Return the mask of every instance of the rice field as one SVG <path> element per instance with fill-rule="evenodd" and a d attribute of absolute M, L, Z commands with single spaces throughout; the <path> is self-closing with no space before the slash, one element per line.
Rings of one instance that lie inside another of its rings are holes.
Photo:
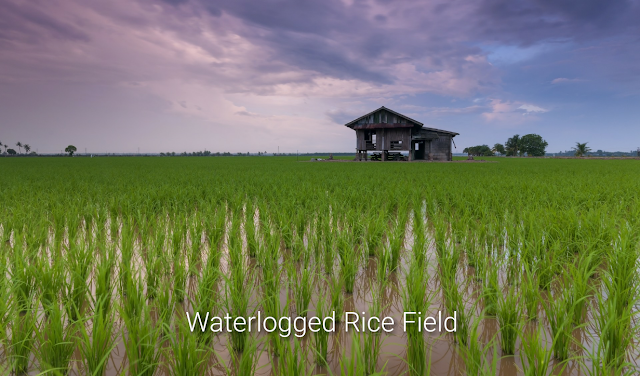
<path fill-rule="evenodd" d="M 579 375 L 639 375 L 638 325 L 639 295 L 640 164 L 637 160 L 495 159 L 496 163 L 308 163 L 285 157 L 193 158 L 64 158 L 0 159 L 0 272 L 6 277 L 0 280 L 0 374 L 109 375 L 411 375 Z M 336 330 L 299 333 L 292 326 L 288 338 L 277 331 L 260 333 L 234 328 L 216 333 L 193 324 L 196 312 L 213 316 L 250 317 L 258 312 L 273 319 L 336 316 Z M 390 332 L 345 330 L 344 313 L 355 312 L 367 317 L 393 317 L 396 324 Z M 456 316 L 456 332 L 422 330 L 418 324 L 401 325 L 404 312 L 418 312 L 423 316 Z"/>

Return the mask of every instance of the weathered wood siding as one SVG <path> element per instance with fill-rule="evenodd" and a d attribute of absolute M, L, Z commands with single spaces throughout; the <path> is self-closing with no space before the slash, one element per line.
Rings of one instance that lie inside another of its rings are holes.
<path fill-rule="evenodd" d="M 446 135 L 440 134 L 439 139 L 431 141 L 431 152 L 434 160 L 440 160 L 444 161 L 451 160 L 451 135 Z"/>

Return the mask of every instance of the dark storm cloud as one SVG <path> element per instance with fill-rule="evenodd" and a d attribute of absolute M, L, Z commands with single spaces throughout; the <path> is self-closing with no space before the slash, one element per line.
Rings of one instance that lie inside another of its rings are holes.
<path fill-rule="evenodd" d="M 20 40 L 34 43 L 43 40 L 43 36 L 72 40 L 87 42 L 89 39 L 88 35 L 79 28 L 57 19 L 55 14 L 49 14 L 42 11 L 38 8 L 37 3 L 23 2 L 17 4 L 10 1 L 0 2 L 0 37 L 5 43 Z"/>

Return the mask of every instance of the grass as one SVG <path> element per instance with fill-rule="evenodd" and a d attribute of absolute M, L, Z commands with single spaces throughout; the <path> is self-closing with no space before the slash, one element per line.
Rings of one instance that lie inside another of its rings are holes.
<path fill-rule="evenodd" d="M 47 319 L 37 331 L 37 340 L 39 344 L 36 355 L 42 373 L 58 375 L 67 375 L 70 369 L 70 361 L 77 344 L 78 340 L 76 333 L 78 330 L 75 320 L 68 323 L 64 314 L 64 310 L 55 304 L 50 306 L 49 314 Z"/>

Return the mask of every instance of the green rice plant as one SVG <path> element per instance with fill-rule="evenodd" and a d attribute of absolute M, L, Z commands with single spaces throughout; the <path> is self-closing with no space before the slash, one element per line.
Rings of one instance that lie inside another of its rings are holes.
<path fill-rule="evenodd" d="M 49 313 L 48 318 L 37 331 L 36 337 L 39 344 L 35 352 L 36 358 L 38 361 L 41 373 L 60 375 L 67 375 L 70 369 L 70 363 L 72 355 L 76 347 L 77 341 L 76 333 L 78 328 L 74 321 L 67 324 L 61 308 L 56 304 L 52 304 L 49 308 Z"/>
<path fill-rule="evenodd" d="M 22 374 L 28 371 L 30 356 L 34 346 L 35 339 L 36 319 L 35 312 L 29 311 L 14 315 L 11 327 L 11 337 L 8 344 L 8 358 L 11 365 L 11 369 L 17 374 Z"/>
<path fill-rule="evenodd" d="M 13 248 L 13 252 L 10 256 L 10 277 L 12 294 L 16 307 L 20 313 L 24 313 L 33 308 L 34 297 L 37 287 L 36 271 L 33 265 L 28 262 L 28 258 L 22 246 L 21 241 L 16 241 Z"/>
<path fill-rule="evenodd" d="M 522 318 L 522 308 L 515 288 L 510 288 L 507 293 L 499 297 L 497 308 L 497 317 L 500 330 L 501 345 L 502 351 L 504 355 L 513 355 L 515 352 L 515 346 L 518 335 L 521 331 L 523 325 Z"/>
<path fill-rule="evenodd" d="M 382 348 L 382 335 L 379 330 L 378 332 L 368 333 L 365 334 L 361 333 L 358 339 L 362 344 L 362 361 L 366 370 L 366 374 L 370 375 L 375 373 L 378 359 Z M 376 287 L 373 283 L 370 288 L 371 294 L 371 302 L 369 306 L 369 317 L 381 317 L 383 309 L 382 302 L 382 293 L 384 286 Z"/>
<path fill-rule="evenodd" d="M 290 280 L 291 288 L 294 294 L 294 299 L 296 310 L 299 316 L 306 316 L 312 296 L 314 281 L 313 271 L 307 264 L 300 272 L 299 278 L 294 268 L 294 279 Z"/>
<path fill-rule="evenodd" d="M 498 268 L 495 264 L 488 264 L 486 275 L 483 285 L 482 296 L 484 302 L 484 306 L 485 314 L 490 317 L 496 316 L 498 312 L 499 291 L 498 272 Z"/>
<path fill-rule="evenodd" d="M 95 284 L 95 288 L 94 311 L 106 315 L 111 311 L 112 301 L 112 274 L 114 269 L 115 261 L 114 256 L 109 252 L 105 252 L 101 257 L 96 267 L 94 280 Z"/>
<path fill-rule="evenodd" d="M 37 272 L 39 276 L 39 281 L 40 299 L 44 310 L 48 316 L 50 308 L 53 304 L 58 304 L 60 291 L 62 291 L 64 284 L 64 270 L 59 258 L 54 258 L 53 263 L 50 263 L 48 257 L 45 255 L 37 261 Z"/>
<path fill-rule="evenodd" d="M 198 215 L 194 219 L 194 223 L 190 227 L 189 232 L 191 244 L 190 244 L 188 256 L 189 270 L 189 275 L 193 276 L 193 275 L 197 274 L 197 268 L 202 258 L 202 242 L 203 226 L 201 221 Z"/>
<path fill-rule="evenodd" d="M 312 370 L 307 365 L 307 356 L 306 352 L 302 347 L 298 338 L 294 337 L 292 341 L 285 341 L 283 351 L 277 364 L 275 374 L 279 376 L 312 376 Z"/>
<path fill-rule="evenodd" d="M 470 325 L 469 340 L 467 345 L 459 347 L 459 350 L 465 365 L 467 375 L 489 376 L 493 376 L 497 374 L 497 366 L 499 358 L 498 353 L 498 346 L 495 340 L 495 335 L 489 342 L 485 344 L 481 342 L 478 327 L 482 319 L 483 315 L 481 315 Z"/>
<path fill-rule="evenodd" d="M 312 337 L 313 345 L 315 356 L 315 360 L 317 364 L 322 365 L 328 365 L 328 346 L 329 332 L 324 330 L 319 330 L 318 332 L 314 333 Z M 327 303 L 326 298 L 322 294 L 318 294 L 318 301 L 316 307 L 316 316 L 321 318 L 323 317 L 327 317 L 329 313 L 326 307 Z"/>
<path fill-rule="evenodd" d="M 352 250 L 342 256 L 342 265 L 340 270 L 343 281 L 344 286 L 347 293 L 351 294 L 354 290 L 355 281 L 358 273 L 359 265 L 359 252 Z"/>
<path fill-rule="evenodd" d="M 400 263 L 400 259 L 402 250 L 404 245 L 405 235 L 405 227 L 403 223 L 398 223 L 392 232 L 391 236 L 389 240 L 390 259 L 389 266 L 391 272 L 395 271 L 398 267 Z"/>
<path fill-rule="evenodd" d="M 106 374 L 107 363 L 112 351 L 117 344 L 113 335 L 114 319 L 112 311 L 108 310 L 105 302 L 98 301 L 96 305 L 99 308 L 91 318 L 90 332 L 86 325 L 80 325 L 80 329 L 79 348 L 82 355 L 82 362 L 86 373 L 95 376 L 102 376 Z"/>
<path fill-rule="evenodd" d="M 562 374 L 567 364 L 565 361 L 559 365 L 562 367 L 554 367 L 552 361 L 552 348 L 546 345 L 545 333 L 543 327 L 538 325 L 535 329 L 525 332 L 522 339 L 522 353 L 525 355 L 522 363 L 522 370 L 525 376 L 547 376 L 550 368 L 553 369 L 553 374 Z"/>
<path fill-rule="evenodd" d="M 253 288 L 253 284 L 247 282 L 251 281 L 252 274 L 244 262 L 238 256 L 238 258 L 236 262 L 232 262 L 229 276 L 225 278 L 226 285 L 225 292 L 225 305 L 229 314 L 233 317 L 248 317 L 249 302 Z M 234 351 L 243 352 L 248 336 L 248 331 L 237 331 L 233 330 L 227 335 Z"/>
<path fill-rule="evenodd" d="M 343 289 L 344 283 L 343 279 L 335 276 L 329 277 L 330 278 L 329 282 L 330 310 L 336 313 L 336 321 L 340 321 L 344 310 L 344 306 L 345 298 L 343 293 Z"/>
<path fill-rule="evenodd" d="M 573 304 L 572 317 L 572 326 L 578 326 L 583 323 L 583 318 L 586 313 L 586 304 L 592 293 L 590 283 L 592 278 L 595 273 L 595 265 L 591 260 L 594 254 L 589 254 L 584 256 L 578 261 L 578 265 L 568 264 L 565 278 L 570 281 L 570 298 Z"/>
<path fill-rule="evenodd" d="M 186 287 L 187 272 L 186 268 L 185 261 L 181 254 L 179 254 L 173 258 L 173 288 L 174 298 L 176 302 L 183 302 L 185 297 L 186 291 L 187 285 Z"/>
<path fill-rule="evenodd" d="M 157 315 L 157 326 L 161 328 L 160 336 L 167 336 L 172 333 L 171 322 L 173 314 L 175 310 L 176 301 L 171 289 L 171 284 L 168 280 L 160 281 L 160 288 L 157 294 L 154 302 Z"/>
<path fill-rule="evenodd" d="M 384 367 L 381 371 L 374 373 L 368 373 L 367 369 L 364 363 L 364 358 L 358 338 L 354 338 L 351 342 L 351 351 L 348 356 L 345 351 L 340 360 L 340 376 L 381 376 L 385 374 Z"/>
<path fill-rule="evenodd" d="M 636 312 L 634 310 L 634 305 L 627 305 L 619 302 L 627 297 L 616 290 L 615 282 L 610 278 L 605 278 L 603 282 L 605 291 L 598 291 L 596 295 L 596 305 L 595 324 L 598 334 L 598 345 L 591 355 L 593 364 L 592 372 L 599 372 L 606 371 L 606 374 L 616 374 L 628 366 L 627 358 L 628 354 L 640 332 L 635 321 Z"/>
<path fill-rule="evenodd" d="M 365 242 L 368 256 L 375 256 L 379 248 L 382 244 L 382 240 L 384 232 L 384 221 L 383 223 L 384 216 L 374 216 L 367 222 L 365 234 L 366 240 Z"/>
<path fill-rule="evenodd" d="M 73 321 L 78 320 L 81 316 L 83 308 L 87 299 L 87 283 L 91 273 L 92 265 L 90 250 L 83 246 L 71 246 L 68 251 L 67 260 L 68 270 L 68 274 L 66 286 L 63 290 L 64 298 L 69 304 L 65 305 L 69 319 Z"/>
<path fill-rule="evenodd" d="M 412 262 L 405 276 L 405 285 L 403 291 L 403 304 L 405 312 L 427 313 L 427 310 L 430 304 L 431 296 L 426 292 L 427 284 L 426 273 L 416 262 Z M 430 374 L 430 360 L 427 359 L 428 355 L 428 346 L 420 329 L 418 324 L 415 323 L 408 326 L 406 331 L 407 339 L 406 362 L 408 366 L 410 375 L 415 376 L 423 376 Z"/>
<path fill-rule="evenodd" d="M 141 314 L 143 306 L 147 306 L 143 291 L 142 282 L 138 275 L 130 275 L 128 282 L 126 282 L 125 294 L 122 298 L 121 302 L 122 306 L 122 315 L 131 320 L 136 319 Z"/>
<path fill-rule="evenodd" d="M 232 348 L 228 348 L 228 352 L 230 355 L 232 366 L 225 365 L 223 361 L 222 363 L 227 375 L 244 375 L 251 376 L 255 375 L 258 369 L 258 361 L 262 353 L 261 342 L 250 336 L 247 341 L 245 349 L 242 354 L 235 352 Z"/>
<path fill-rule="evenodd" d="M 208 364 L 210 353 L 210 349 L 203 342 L 198 340 L 198 336 L 190 331 L 184 320 L 182 320 L 183 324 L 179 325 L 179 330 L 172 332 L 169 338 L 169 347 L 165 348 L 165 359 L 168 359 L 168 374 L 172 376 L 183 376 L 200 375 L 205 374 Z"/>
<path fill-rule="evenodd" d="M 123 333 L 124 344 L 128 367 L 126 373 L 144 376 L 153 376 L 160 363 L 160 352 L 158 348 L 158 339 L 160 335 L 160 328 L 155 326 L 150 312 L 149 306 L 143 305 L 139 315 L 135 317 L 130 317 L 121 310 L 121 317 L 123 317 L 125 331 Z"/>
<path fill-rule="evenodd" d="M 573 322 L 575 303 L 572 299 L 571 292 L 567 289 L 563 289 L 555 296 L 547 301 L 543 301 L 543 305 L 547 319 L 553 338 L 553 354 L 556 359 L 563 361 L 569 358 L 569 354 L 570 346 L 573 341 L 572 333 L 574 328 Z"/>
<path fill-rule="evenodd" d="M 540 295 L 538 291 L 539 285 L 536 275 L 532 272 L 527 264 L 524 265 L 524 271 L 521 275 L 521 280 L 520 284 L 524 307 L 525 312 L 528 320 L 533 321 L 537 320 L 538 308 L 540 299 Z"/>

